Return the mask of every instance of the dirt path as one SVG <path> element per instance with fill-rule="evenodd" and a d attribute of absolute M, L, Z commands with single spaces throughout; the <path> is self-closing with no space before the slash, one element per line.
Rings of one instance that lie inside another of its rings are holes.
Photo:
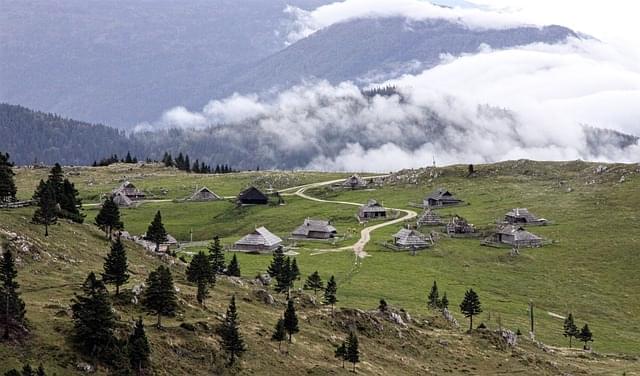
<path fill-rule="evenodd" d="M 416 211 L 390 208 L 388 209 L 393 210 L 406 214 L 400 218 L 366 227 L 362 229 L 360 239 L 352 246 L 347 246 L 338 249 L 342 250 L 352 249 L 359 260 L 369 255 L 364 250 L 364 249 L 371 239 L 371 233 L 377 229 L 402 222 L 416 217 L 417 215 Z M 304 192 L 308 189 L 333 184 L 344 180 L 333 181 L 310 184 L 299 188 L 294 194 L 305 199 L 318 202 L 335 204 L 356 206 L 360 207 L 364 204 L 359 203 L 342 201 L 325 200 L 310 196 Z M 365 179 L 380 177 L 378 175 L 373 177 L 365 177 Z"/>

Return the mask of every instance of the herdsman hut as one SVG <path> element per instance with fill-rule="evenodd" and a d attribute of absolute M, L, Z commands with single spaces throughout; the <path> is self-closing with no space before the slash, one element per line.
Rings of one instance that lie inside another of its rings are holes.
<path fill-rule="evenodd" d="M 441 207 L 457 205 L 465 202 L 454 197 L 452 193 L 449 191 L 441 188 L 436 191 L 432 193 L 423 200 L 423 207 L 427 208 L 436 207 Z"/>
<path fill-rule="evenodd" d="M 415 230 L 411 229 L 402 229 L 393 235 L 394 244 L 397 248 L 409 250 L 414 249 L 422 249 L 426 248 L 430 246 L 430 239 L 421 233 Z"/>
<path fill-rule="evenodd" d="M 196 192 L 188 199 L 191 201 L 211 201 L 222 200 L 223 198 L 212 191 L 206 187 L 202 187 L 202 188 L 196 190 Z"/>
<path fill-rule="evenodd" d="M 257 253 L 265 253 L 272 252 L 282 244 L 282 239 L 272 233 L 264 227 L 258 227 L 251 233 L 245 236 L 236 242 L 234 243 L 233 250 L 239 251 Z"/>
<path fill-rule="evenodd" d="M 311 219 L 307 218 L 302 225 L 295 229 L 292 233 L 292 238 L 297 239 L 330 239 L 335 237 L 337 233 L 336 227 L 332 226 L 330 221 L 324 220 Z"/>
<path fill-rule="evenodd" d="M 117 188 L 112 191 L 112 195 L 115 197 L 118 194 L 124 195 L 132 201 L 137 201 L 142 200 L 147 196 L 143 192 L 138 189 L 129 181 L 125 181 Z"/>
<path fill-rule="evenodd" d="M 487 240 L 489 243 L 493 243 L 510 245 L 514 247 L 540 247 L 544 244 L 542 238 L 527 231 L 523 227 L 516 225 L 505 225 L 503 226 L 498 226 L 495 233 Z"/>
<path fill-rule="evenodd" d="M 367 219 L 386 218 L 387 214 L 387 209 L 382 205 L 375 200 L 371 198 L 367 203 L 367 204 L 362 206 L 359 211 L 358 215 L 360 219 Z"/>
<path fill-rule="evenodd" d="M 504 218 L 504 222 L 514 225 L 546 225 L 548 221 L 543 218 L 538 218 L 534 215 L 526 208 L 514 208 L 506 214 Z"/>
<path fill-rule="evenodd" d="M 439 215 L 433 210 L 428 207 L 420 216 L 417 221 L 417 226 L 436 226 L 444 224 L 441 219 Z"/>
<path fill-rule="evenodd" d="M 355 174 L 345 180 L 342 184 L 343 187 L 352 189 L 365 188 L 367 187 L 367 181 L 363 179 L 359 176 L 359 175 Z"/>
<path fill-rule="evenodd" d="M 238 203 L 242 205 L 264 205 L 268 204 L 268 197 L 258 189 L 254 187 L 250 187 L 239 193 L 237 200 Z"/>
<path fill-rule="evenodd" d="M 129 198 L 122 192 L 116 192 L 112 197 L 115 204 L 119 207 L 129 207 L 134 205 L 134 202 Z"/>
<path fill-rule="evenodd" d="M 445 228 L 447 234 L 471 234 L 476 232 L 474 225 L 467 222 L 467 220 L 462 217 L 455 215 L 447 224 Z"/>

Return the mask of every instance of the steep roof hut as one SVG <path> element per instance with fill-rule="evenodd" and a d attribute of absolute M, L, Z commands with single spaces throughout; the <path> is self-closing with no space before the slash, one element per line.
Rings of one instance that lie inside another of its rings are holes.
<path fill-rule="evenodd" d="M 381 218 L 385 218 L 387 214 L 387 209 L 383 207 L 380 203 L 373 199 L 370 199 L 366 204 L 362 206 L 359 210 L 358 216 L 362 219 Z"/>
<path fill-rule="evenodd" d="M 119 193 L 129 198 L 130 200 L 135 201 L 144 199 L 147 196 L 143 192 L 136 188 L 135 185 L 128 181 L 125 181 L 117 188 L 112 191 L 112 193 L 114 196 Z"/>
<path fill-rule="evenodd" d="M 263 193 L 255 187 L 252 186 L 239 193 L 237 200 L 239 204 L 246 205 L 264 205 L 268 204 L 268 197 Z"/>
<path fill-rule="evenodd" d="M 191 201 L 209 201 L 222 200 L 223 198 L 212 191 L 206 187 L 203 187 L 199 189 L 188 199 Z"/>
<path fill-rule="evenodd" d="M 506 225 L 502 226 L 498 226 L 495 233 L 491 236 L 491 241 L 502 244 L 506 244 L 517 247 L 540 247 L 544 244 L 542 238 L 527 231 L 523 227 L 515 225 Z"/>
<path fill-rule="evenodd" d="M 359 176 L 359 175 L 355 174 L 345 180 L 342 184 L 343 187 L 347 187 L 353 189 L 361 188 L 365 188 L 367 185 L 367 181 L 363 179 Z"/>
<path fill-rule="evenodd" d="M 427 208 L 421 215 L 418 219 L 417 221 L 417 225 L 420 226 L 431 226 L 442 225 L 443 223 L 439 215 L 433 210 L 429 208 Z"/>
<path fill-rule="evenodd" d="M 119 207 L 129 207 L 133 205 L 134 204 L 133 200 L 132 200 L 122 192 L 120 191 L 119 191 L 112 195 L 114 203 Z"/>
<path fill-rule="evenodd" d="M 262 253 L 263 252 L 272 252 L 282 244 L 282 239 L 272 233 L 264 227 L 257 228 L 251 233 L 245 236 L 236 242 L 234 244 L 233 248 L 238 251 Z"/>
<path fill-rule="evenodd" d="M 426 197 L 423 201 L 423 207 L 437 207 L 450 206 L 460 204 L 465 201 L 455 198 L 451 192 L 447 190 L 440 188 Z"/>
<path fill-rule="evenodd" d="M 504 218 L 504 222 L 514 225 L 514 224 L 527 225 L 543 225 L 547 224 L 547 220 L 543 218 L 538 218 L 534 215 L 526 208 L 514 208 L 506 214 Z"/>
<path fill-rule="evenodd" d="M 311 219 L 307 218 L 302 225 L 295 229 L 292 233 L 292 238 L 309 239 L 329 239 L 335 237 L 337 231 L 335 227 L 331 225 L 331 222 L 326 220 L 321 220 Z"/>
<path fill-rule="evenodd" d="M 415 230 L 409 229 L 402 229 L 393 235 L 394 245 L 399 248 L 404 249 L 422 249 L 426 248 L 430 246 L 429 240 L 427 240 L 426 236 L 419 232 Z"/>
<path fill-rule="evenodd" d="M 475 228 L 473 224 L 469 224 L 465 218 L 456 215 L 447 223 L 446 228 L 446 232 L 449 234 L 468 234 L 475 233 Z"/>

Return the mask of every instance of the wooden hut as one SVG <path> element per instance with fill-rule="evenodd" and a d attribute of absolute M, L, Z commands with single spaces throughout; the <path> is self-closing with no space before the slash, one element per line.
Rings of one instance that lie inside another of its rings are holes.
<path fill-rule="evenodd" d="M 544 244 L 542 238 L 527 231 L 523 227 L 516 225 L 505 225 L 503 226 L 498 226 L 495 232 L 487 241 L 489 243 L 510 245 L 514 247 L 540 247 Z"/>
<path fill-rule="evenodd" d="M 354 174 L 345 180 L 342 184 L 343 187 L 352 189 L 365 188 L 367 187 L 367 181 L 356 174 Z"/>
<path fill-rule="evenodd" d="M 430 240 L 426 236 L 419 232 L 415 230 L 411 229 L 402 229 L 393 235 L 393 241 L 395 246 L 400 249 L 413 250 L 428 248 L 430 245 Z"/>
<path fill-rule="evenodd" d="M 539 218 L 534 215 L 526 208 L 514 208 L 506 214 L 504 218 L 504 222 L 513 225 L 546 225 L 548 221 L 543 218 Z"/>
<path fill-rule="evenodd" d="M 428 207 L 420 216 L 417 221 L 417 226 L 436 226 L 444 224 L 441 219 L 439 215 L 433 210 Z"/>
<path fill-rule="evenodd" d="M 122 192 L 118 191 L 112 196 L 114 203 L 119 207 L 130 207 L 134 205 L 134 204 L 133 200 L 132 200 Z"/>
<path fill-rule="evenodd" d="M 321 220 L 311 219 L 307 218 L 302 225 L 295 229 L 292 233 L 292 238 L 297 239 L 330 239 L 336 237 L 337 231 L 335 227 L 331 225 L 331 222 L 326 220 Z"/>
<path fill-rule="evenodd" d="M 362 206 L 359 210 L 358 215 L 360 219 L 367 219 L 386 218 L 387 214 L 387 209 L 382 205 L 375 200 L 371 198 L 367 203 L 367 204 Z"/>
<path fill-rule="evenodd" d="M 262 192 L 256 188 L 252 186 L 239 193 L 237 200 L 238 203 L 242 205 L 264 205 L 268 204 L 268 197 Z"/>
<path fill-rule="evenodd" d="M 448 222 L 445 228 L 447 234 L 472 234 L 476 232 L 476 230 L 473 224 L 469 224 L 464 218 L 456 215 Z"/>
<path fill-rule="evenodd" d="M 142 200 L 147 196 L 143 192 L 138 189 L 129 181 L 124 181 L 119 187 L 112 191 L 112 195 L 115 197 L 118 194 L 124 195 L 132 201 L 137 201 Z"/>
<path fill-rule="evenodd" d="M 441 207 L 457 205 L 465 202 L 456 198 L 455 198 L 451 192 L 447 190 L 441 188 L 432 193 L 423 200 L 423 207 L 427 208 L 436 207 Z"/>
<path fill-rule="evenodd" d="M 211 201 L 222 200 L 223 198 L 212 191 L 206 187 L 203 187 L 199 189 L 188 199 L 191 201 Z"/>
<path fill-rule="evenodd" d="M 264 227 L 259 227 L 249 234 L 234 243 L 233 249 L 238 251 L 258 253 L 263 253 L 272 252 L 280 246 L 282 245 L 282 239 L 272 233 Z"/>

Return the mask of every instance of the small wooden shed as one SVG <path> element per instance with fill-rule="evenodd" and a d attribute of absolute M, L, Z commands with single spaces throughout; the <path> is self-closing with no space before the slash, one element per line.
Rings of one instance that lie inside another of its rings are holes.
<path fill-rule="evenodd" d="M 457 205 L 465 202 L 456 198 L 450 191 L 440 188 L 426 197 L 423 201 L 423 207 L 427 208 L 436 207 L 441 207 Z"/>
<path fill-rule="evenodd" d="M 476 232 L 475 226 L 467 222 L 467 220 L 462 217 L 456 215 L 448 222 L 445 228 L 447 234 L 472 234 Z"/>
<path fill-rule="evenodd" d="M 311 219 L 307 218 L 302 225 L 295 229 L 292 233 L 292 237 L 296 239 L 330 239 L 336 237 L 337 231 L 335 227 L 331 225 L 331 222 L 327 220 L 323 220 Z"/>
<path fill-rule="evenodd" d="M 440 217 L 433 209 L 427 208 L 420 216 L 417 221 L 417 226 L 436 226 L 444 224 Z"/>
<path fill-rule="evenodd" d="M 252 186 L 239 193 L 237 200 L 238 203 L 242 205 L 264 205 L 268 204 L 268 198 L 265 194 L 255 187 Z"/>
<path fill-rule="evenodd" d="M 236 242 L 234 244 L 233 249 L 238 251 L 258 253 L 265 253 L 272 252 L 280 246 L 282 245 L 282 239 L 272 233 L 264 227 L 258 227 L 251 233 L 245 236 Z"/>
<path fill-rule="evenodd" d="M 490 241 L 500 244 L 505 244 L 517 247 L 541 247 L 543 244 L 543 239 L 540 237 L 525 230 L 523 227 L 515 225 L 505 225 L 503 226 L 498 226 L 495 233 L 491 236 Z"/>
<path fill-rule="evenodd" d="M 504 222 L 514 225 L 546 225 L 548 221 L 546 219 L 537 217 L 526 208 L 514 208 L 506 214 L 504 218 Z"/>
<path fill-rule="evenodd" d="M 130 207 L 134 205 L 134 204 L 133 200 L 132 200 L 122 192 L 118 191 L 112 196 L 114 203 L 119 207 Z"/>
<path fill-rule="evenodd" d="M 345 180 L 342 184 L 343 187 L 346 187 L 351 189 L 366 188 L 367 186 L 367 181 L 356 174 L 354 174 Z"/>
<path fill-rule="evenodd" d="M 360 208 L 358 215 L 360 219 L 367 219 L 386 218 L 387 214 L 387 209 L 382 205 L 375 200 L 371 198 L 367 203 Z"/>
<path fill-rule="evenodd" d="M 223 198 L 212 191 L 206 187 L 203 187 L 199 189 L 188 199 L 191 201 L 211 201 L 222 200 Z"/>
<path fill-rule="evenodd" d="M 128 181 L 124 181 L 120 186 L 112 191 L 112 194 L 115 198 L 115 195 L 120 194 L 125 196 L 133 201 L 143 200 L 147 196 L 142 191 L 136 188 L 134 184 Z"/>
<path fill-rule="evenodd" d="M 417 249 L 422 249 L 430 247 L 430 240 L 426 236 L 419 232 L 415 230 L 411 229 L 402 229 L 395 234 L 393 236 L 394 245 L 399 248 L 408 250 Z"/>

